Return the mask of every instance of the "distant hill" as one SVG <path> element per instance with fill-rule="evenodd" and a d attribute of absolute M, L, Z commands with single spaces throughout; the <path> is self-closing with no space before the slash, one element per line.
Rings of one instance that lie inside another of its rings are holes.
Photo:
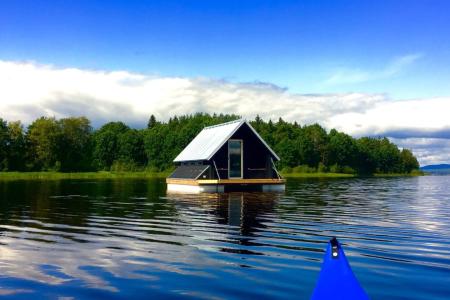
<path fill-rule="evenodd" d="M 434 165 L 429 165 L 419 168 L 424 172 L 429 174 L 438 175 L 450 175 L 450 164 L 438 164 Z"/>
<path fill-rule="evenodd" d="M 420 169 L 425 171 L 428 170 L 441 170 L 450 169 L 450 164 L 437 164 L 433 165 L 429 165 L 421 167 L 420 168 Z"/>

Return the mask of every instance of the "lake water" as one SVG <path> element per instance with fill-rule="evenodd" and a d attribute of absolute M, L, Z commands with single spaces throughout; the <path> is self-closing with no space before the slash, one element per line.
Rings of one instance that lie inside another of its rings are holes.
<path fill-rule="evenodd" d="M 372 299 L 450 299 L 450 176 L 426 176 L 425 177 L 310 180 L 289 180 L 285 194 L 255 193 L 242 193 L 194 195 L 166 194 L 164 179 L 142 180 L 100 180 L 22 181 L 0 182 L 0 297 L 19 299 L 99 299 L 197 298 L 212 299 L 280 299 L 285 298 L 308 299 L 315 285 L 327 240 L 334 235 L 339 238 L 356 275 Z"/>

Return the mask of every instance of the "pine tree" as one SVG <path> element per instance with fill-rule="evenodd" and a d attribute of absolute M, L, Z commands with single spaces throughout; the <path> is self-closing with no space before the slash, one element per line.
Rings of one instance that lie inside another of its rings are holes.
<path fill-rule="evenodd" d="M 149 119 L 148 121 L 147 128 L 149 129 L 154 128 L 157 122 L 155 116 L 152 114 Z"/>

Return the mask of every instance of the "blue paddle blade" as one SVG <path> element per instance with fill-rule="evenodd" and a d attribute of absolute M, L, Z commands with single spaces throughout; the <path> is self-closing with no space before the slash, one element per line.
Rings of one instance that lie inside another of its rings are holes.
<path fill-rule="evenodd" d="M 353 273 L 340 244 L 335 237 L 328 244 L 317 283 L 314 291 L 311 300 L 328 299 L 339 300 L 337 299 L 356 300 L 365 300 L 369 298 L 361 286 Z"/>

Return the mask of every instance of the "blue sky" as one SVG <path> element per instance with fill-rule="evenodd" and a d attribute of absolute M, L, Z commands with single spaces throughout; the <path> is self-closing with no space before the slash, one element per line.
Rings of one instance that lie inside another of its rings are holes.
<path fill-rule="evenodd" d="M 144 127 L 150 113 L 167 120 L 171 115 L 199 112 L 235 113 L 251 119 L 257 114 L 266 119 L 279 117 L 302 124 L 319 123 L 329 129 L 336 128 L 353 135 L 388 136 L 400 146 L 412 149 L 422 164 L 450 162 L 450 1 L 282 1 L 249 0 L 205 1 L 111 1 L 0 1 L 0 117 L 11 121 L 19 119 L 27 124 L 40 115 L 60 117 L 87 115 L 96 127 L 108 121 L 120 119 L 135 127 Z"/>
<path fill-rule="evenodd" d="M 350 92 L 387 93 L 394 98 L 411 98 L 450 95 L 450 22 L 450 3 L 446 1 L 236 1 L 166 1 L 3 1 L 0 5 L 0 58 L 4 60 L 33 61 L 61 66 L 108 70 L 121 69 L 136 72 L 169 76 L 210 77 L 242 82 L 260 81 L 273 83 L 295 92 L 307 93 Z M 393 74 L 377 75 L 404 56 L 418 57 Z M 354 80 L 336 81 L 336 75 L 342 74 Z"/>

